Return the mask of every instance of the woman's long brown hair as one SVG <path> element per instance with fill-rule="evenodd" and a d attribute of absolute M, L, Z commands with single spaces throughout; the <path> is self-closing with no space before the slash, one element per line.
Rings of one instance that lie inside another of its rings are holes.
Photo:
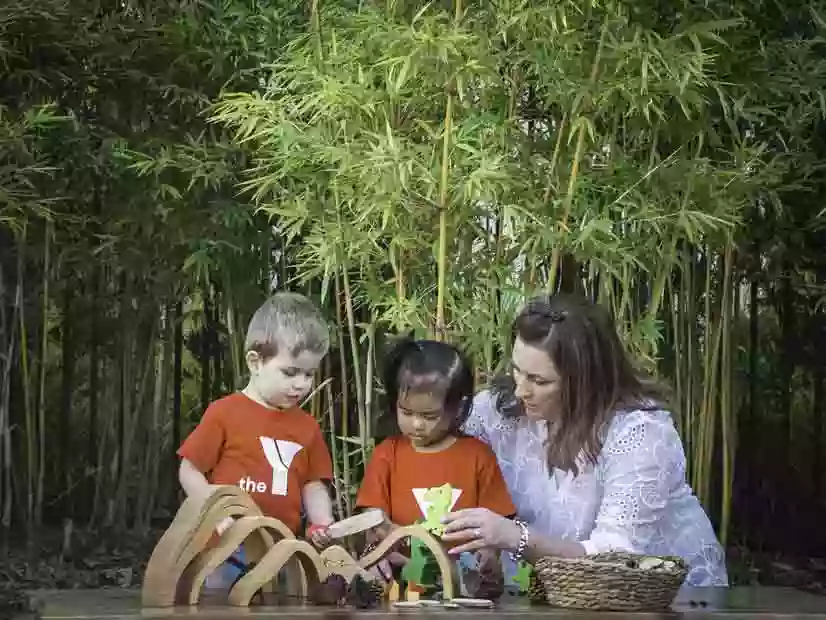
<path fill-rule="evenodd" d="M 564 294 L 531 298 L 512 324 L 513 337 L 518 338 L 528 345 L 544 350 L 554 364 L 560 379 L 559 391 L 560 405 L 559 415 L 548 421 L 547 459 L 550 473 L 554 467 L 578 473 L 577 459 L 582 455 L 587 463 L 595 464 L 602 447 L 602 434 L 616 412 L 630 408 L 645 409 L 666 406 L 668 395 L 665 388 L 635 368 L 621 342 L 609 313 L 603 308 L 580 296 Z M 514 394 L 515 384 L 511 373 L 494 380 L 492 388 L 498 409 L 505 417 L 525 415 L 521 404 Z"/>

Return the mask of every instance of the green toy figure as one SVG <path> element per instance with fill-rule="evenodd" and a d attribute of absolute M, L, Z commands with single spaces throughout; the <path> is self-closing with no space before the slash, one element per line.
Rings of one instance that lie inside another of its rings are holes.
<path fill-rule="evenodd" d="M 529 589 L 532 570 L 532 566 L 520 560 L 517 566 L 516 574 L 513 579 L 514 583 L 518 585 L 520 593 L 526 593 Z"/>
<path fill-rule="evenodd" d="M 437 537 L 441 537 L 444 532 L 444 526 L 442 523 L 442 519 L 449 511 L 452 504 L 453 494 L 453 487 L 449 484 L 444 484 L 441 486 L 428 489 L 424 495 L 425 501 L 429 503 L 427 508 L 425 521 L 422 524 L 425 528 Z"/>
<path fill-rule="evenodd" d="M 402 572 L 402 579 L 409 585 L 414 584 L 423 590 L 422 594 L 426 597 L 434 595 L 441 588 L 439 566 L 433 554 L 419 540 L 413 539 L 411 543 L 410 552 L 410 560 L 406 563 Z M 441 520 L 449 511 L 452 503 L 453 489 L 450 484 L 445 484 L 438 487 L 430 488 L 425 492 L 424 499 L 427 503 L 426 518 L 419 524 L 439 538 L 445 530 Z"/>

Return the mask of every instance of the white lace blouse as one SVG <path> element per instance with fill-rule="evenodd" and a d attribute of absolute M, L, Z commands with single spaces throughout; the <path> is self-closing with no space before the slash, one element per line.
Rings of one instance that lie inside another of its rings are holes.
<path fill-rule="evenodd" d="M 486 390 L 475 397 L 471 414 L 463 431 L 488 443 L 494 451 L 520 518 L 547 536 L 580 542 L 588 554 L 617 550 L 654 555 L 676 555 L 685 559 L 690 568 L 685 584 L 691 586 L 728 586 L 723 550 L 707 516 L 685 479 L 685 456 L 681 441 L 669 413 L 662 410 L 637 410 L 617 413 L 609 425 L 596 465 L 580 465 L 580 475 L 555 469 L 549 477 L 544 443 L 547 433 L 546 422 L 524 418 L 505 418 L 496 409 L 493 395 Z"/>

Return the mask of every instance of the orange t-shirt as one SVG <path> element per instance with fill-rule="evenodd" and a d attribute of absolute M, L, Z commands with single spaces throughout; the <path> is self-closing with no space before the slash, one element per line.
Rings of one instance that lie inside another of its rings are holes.
<path fill-rule="evenodd" d="M 240 392 L 236 392 L 214 402 L 208 407 L 200 422 L 179 448 L 177 455 L 188 460 L 205 475 L 210 483 L 238 485 L 250 493 L 264 514 L 282 520 L 294 533 L 300 529 L 303 487 L 310 482 L 332 478 L 332 462 L 319 425 L 313 417 L 299 408 L 284 411 L 268 409 Z"/>
<path fill-rule="evenodd" d="M 504 516 L 512 516 L 516 511 L 494 454 L 488 445 L 473 437 L 459 437 L 451 446 L 440 452 L 417 452 L 406 437 L 398 436 L 385 440 L 374 449 L 357 496 L 357 506 L 361 508 L 381 508 L 392 523 L 402 526 L 424 521 L 428 506 L 432 503 L 436 488 L 449 483 L 453 489 L 447 510 L 452 511 L 469 508 L 483 507 Z"/>

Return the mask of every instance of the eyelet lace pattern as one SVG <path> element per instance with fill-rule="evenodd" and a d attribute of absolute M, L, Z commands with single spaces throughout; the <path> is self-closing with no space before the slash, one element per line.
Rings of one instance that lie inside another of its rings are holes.
<path fill-rule="evenodd" d="M 505 419 L 496 410 L 494 397 L 486 390 L 475 397 L 471 414 L 463 430 L 489 444 L 494 451 L 520 517 L 529 525 L 548 536 L 581 542 L 589 554 L 617 550 L 654 555 L 676 555 L 684 558 L 690 567 L 686 586 L 728 586 L 724 553 L 706 513 L 686 481 L 684 448 L 669 412 L 662 410 L 638 410 L 617 412 L 606 431 L 603 447 L 595 465 L 582 468 L 579 475 L 556 470 L 549 475 L 543 442 L 548 433 L 544 422 L 523 418 Z"/>

